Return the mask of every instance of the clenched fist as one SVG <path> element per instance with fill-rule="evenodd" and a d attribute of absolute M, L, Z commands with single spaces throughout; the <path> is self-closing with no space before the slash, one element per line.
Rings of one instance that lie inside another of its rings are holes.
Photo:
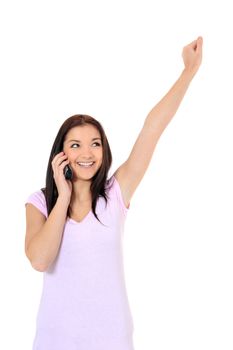
<path fill-rule="evenodd" d="M 201 36 L 189 44 L 185 46 L 184 47 L 182 52 L 183 62 L 184 60 L 185 70 L 186 70 L 193 75 L 195 75 L 198 70 L 202 60 L 202 49 L 203 39 Z"/>

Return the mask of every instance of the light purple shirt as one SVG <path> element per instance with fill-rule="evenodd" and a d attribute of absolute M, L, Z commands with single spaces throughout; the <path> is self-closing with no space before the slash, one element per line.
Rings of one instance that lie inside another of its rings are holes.
<path fill-rule="evenodd" d="M 122 243 L 123 244 L 124 225 L 128 209 L 124 204 L 120 187 L 114 175 L 109 179 L 113 185 L 107 193 L 109 197 L 107 206 L 103 197 L 98 198 L 96 208 L 96 212 L 101 222 L 107 226 L 103 226 L 96 218 L 91 210 L 80 223 L 68 217 L 64 227 L 60 249 L 54 262 L 43 274 L 43 288 L 36 323 L 36 332 L 33 345 L 33 350 L 134 350 L 133 343 L 133 335 L 134 327 L 125 284 Z M 31 194 L 25 202 L 34 204 L 47 218 L 47 211 L 44 193 L 40 190 Z"/>

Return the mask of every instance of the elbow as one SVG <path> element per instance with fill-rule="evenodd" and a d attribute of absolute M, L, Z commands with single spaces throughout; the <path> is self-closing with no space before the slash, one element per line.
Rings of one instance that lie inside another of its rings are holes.
<path fill-rule="evenodd" d="M 31 264 L 32 268 L 36 270 L 37 271 L 41 272 L 45 272 L 47 270 L 47 266 L 44 266 L 46 265 L 41 263 L 37 261 L 36 261 L 32 258 L 27 250 L 26 249 L 26 253 L 25 251 L 27 257 Z"/>
<path fill-rule="evenodd" d="M 31 262 L 31 264 L 33 268 L 34 269 L 39 272 L 45 272 L 47 269 L 48 268 L 42 265 L 38 264 L 37 264 L 33 262 Z"/>
<path fill-rule="evenodd" d="M 38 261 L 31 259 L 30 262 L 31 262 L 31 266 L 37 271 L 42 272 L 44 272 L 48 269 L 48 265 L 40 261 Z"/>

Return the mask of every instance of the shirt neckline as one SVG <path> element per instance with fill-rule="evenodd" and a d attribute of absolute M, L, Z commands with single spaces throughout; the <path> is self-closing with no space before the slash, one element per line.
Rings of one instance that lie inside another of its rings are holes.
<path fill-rule="evenodd" d="M 94 215 L 92 211 L 92 207 L 90 210 L 82 220 L 82 221 L 79 222 L 75 220 L 70 217 L 67 218 L 67 222 L 68 220 L 69 222 L 74 224 L 79 225 L 83 224 L 90 216 Z M 96 209 L 96 211 L 99 204 L 99 201 L 100 197 L 97 200 Z M 111 176 L 114 177 L 114 175 Z"/>
<path fill-rule="evenodd" d="M 80 222 L 78 222 L 78 221 L 73 219 L 70 217 L 69 216 L 67 220 L 75 224 L 79 225 L 83 223 L 83 222 L 87 220 L 87 219 L 92 213 L 92 208 Z"/>

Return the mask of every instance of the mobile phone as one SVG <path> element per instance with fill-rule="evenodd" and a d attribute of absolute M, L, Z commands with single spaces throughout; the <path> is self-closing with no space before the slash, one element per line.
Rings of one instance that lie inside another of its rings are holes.
<path fill-rule="evenodd" d="M 64 175 L 67 180 L 71 180 L 73 176 L 73 173 L 71 167 L 68 165 L 66 165 L 64 169 Z"/>

